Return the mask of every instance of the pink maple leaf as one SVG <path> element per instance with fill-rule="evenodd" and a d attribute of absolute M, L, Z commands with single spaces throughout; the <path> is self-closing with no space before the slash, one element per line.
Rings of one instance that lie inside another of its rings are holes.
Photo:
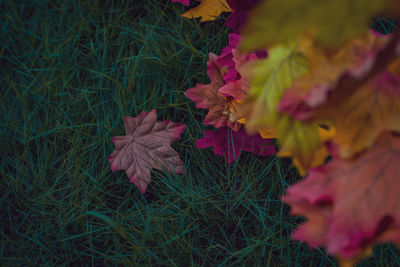
<path fill-rule="evenodd" d="M 190 0 L 172 0 L 172 2 L 178 2 L 184 4 L 185 6 L 189 6 L 190 2 Z"/>
<path fill-rule="evenodd" d="M 247 95 L 250 88 L 250 81 L 249 83 L 250 78 L 248 74 L 243 72 L 247 70 L 245 64 L 258 59 L 257 53 L 239 53 L 237 49 L 232 49 L 231 53 L 232 55 L 232 60 L 235 66 L 235 70 L 239 74 L 239 78 L 237 80 L 233 80 L 227 83 L 218 90 L 218 92 L 226 97 L 232 97 L 233 100 L 241 100 L 245 99 Z"/>
<path fill-rule="evenodd" d="M 226 127 L 222 127 L 217 129 L 218 131 L 216 132 L 212 130 L 206 130 L 203 138 L 196 140 L 196 148 L 205 148 L 213 146 L 215 154 L 219 155 L 224 156 L 226 162 L 231 163 L 238 158 L 239 154 L 241 150 L 251 152 L 257 155 L 268 156 L 276 153 L 275 147 L 272 143 L 272 139 L 263 139 L 259 133 L 253 136 L 248 136 L 243 128 L 236 132 L 232 131 Z"/>
<path fill-rule="evenodd" d="M 241 40 L 241 36 L 236 33 L 229 33 L 229 42 L 227 46 L 221 50 L 221 55 L 217 58 L 216 63 L 221 66 L 227 67 L 228 71 L 224 74 L 223 78 L 226 83 L 240 79 L 241 77 L 238 64 L 234 59 L 239 60 L 242 64 L 250 60 L 253 60 L 259 58 L 263 58 L 267 57 L 267 52 L 262 50 L 258 51 L 254 53 L 243 53 L 239 58 L 237 54 L 238 49 L 238 45 Z M 236 51 L 236 56 L 235 54 Z"/>
<path fill-rule="evenodd" d="M 241 39 L 240 35 L 236 33 L 230 33 L 229 36 L 229 41 L 228 46 L 227 46 L 221 50 L 221 54 L 216 61 L 216 63 L 222 66 L 224 66 L 228 68 L 228 70 L 223 77 L 224 80 L 227 84 L 227 82 L 236 80 L 240 78 L 240 75 L 235 68 L 235 64 L 233 60 L 232 50 L 237 48 L 238 44 Z"/>
<path fill-rule="evenodd" d="M 231 103 L 231 99 L 226 98 L 218 92 L 218 89 L 224 85 L 224 82 L 222 77 L 224 70 L 220 65 L 216 64 L 217 55 L 209 52 L 209 61 L 207 62 L 208 68 L 207 73 L 210 80 L 210 84 L 196 84 L 196 86 L 185 91 L 184 95 L 190 99 L 195 103 L 196 108 L 201 108 L 208 109 L 209 111 L 204 120 L 204 124 L 208 125 L 212 125 L 216 128 L 227 126 L 231 128 L 235 131 L 237 131 L 241 128 L 241 124 L 236 121 L 231 121 L 228 110 Z"/>
<path fill-rule="evenodd" d="M 234 33 L 240 32 L 240 31 L 243 26 L 247 21 L 249 13 L 249 11 L 260 1 L 258 0 L 227 0 L 227 2 L 229 6 L 232 10 L 232 12 L 225 22 L 225 26 L 226 26 L 232 29 Z"/>
<path fill-rule="evenodd" d="M 149 112 L 142 112 L 136 117 L 130 117 L 126 116 L 124 119 L 124 124 L 126 131 L 126 135 L 112 137 L 112 141 L 115 145 L 115 149 L 107 160 L 111 162 L 111 171 L 121 170 L 125 170 L 130 182 L 135 184 L 144 195 L 148 185 L 151 181 L 150 176 L 150 172 L 152 168 L 161 170 L 166 169 L 171 173 L 174 172 L 181 174 L 185 171 L 183 161 L 179 158 L 179 154 L 169 144 L 180 139 L 180 134 L 185 130 L 186 126 L 182 124 L 173 122 L 169 120 L 158 122 L 156 120 L 156 109 Z"/>
<path fill-rule="evenodd" d="M 400 185 L 399 179 L 400 141 L 398 134 L 391 132 L 383 132 L 372 147 L 352 159 L 340 159 L 338 151 L 338 146 L 330 141 L 329 146 L 333 160 L 325 165 L 312 169 L 305 179 L 289 187 L 286 194 L 282 199 L 286 204 L 291 205 L 291 214 L 305 216 L 307 221 L 299 226 L 292 236 L 295 240 L 307 242 L 311 247 L 325 246 L 328 254 L 334 255 L 345 260 L 351 260 L 356 259 L 365 253 L 374 244 L 384 242 L 393 242 L 400 243 Z"/>

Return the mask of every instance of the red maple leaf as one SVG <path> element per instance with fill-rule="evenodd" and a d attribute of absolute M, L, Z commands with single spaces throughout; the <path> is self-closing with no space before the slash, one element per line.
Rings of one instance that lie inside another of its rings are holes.
<path fill-rule="evenodd" d="M 302 215 L 308 218 L 307 222 L 301 225 L 292 235 L 294 239 L 307 242 L 311 247 L 326 246 L 328 254 L 334 255 L 343 260 L 349 260 L 359 259 L 361 255 L 369 254 L 372 244 L 386 242 L 400 242 L 400 186 L 399 173 L 400 151 L 400 139 L 397 133 L 391 132 L 383 132 L 371 148 L 351 159 L 340 159 L 337 145 L 332 142 L 329 145 L 333 160 L 325 165 L 312 169 L 305 179 L 288 188 L 286 195 L 282 197 L 283 201 L 291 206 L 291 214 Z"/>
<path fill-rule="evenodd" d="M 232 60 L 235 65 L 234 69 L 239 74 L 240 78 L 228 82 L 217 91 L 225 97 L 231 97 L 235 100 L 241 100 L 245 99 L 247 95 L 250 88 L 250 79 L 246 65 L 248 63 L 254 61 L 258 59 L 256 53 L 239 53 L 237 49 L 232 49 L 231 52 L 232 56 Z"/>
<path fill-rule="evenodd" d="M 172 2 L 178 2 L 184 4 L 185 6 L 189 6 L 190 2 L 190 0 L 172 0 Z"/>
<path fill-rule="evenodd" d="M 263 139 L 260 134 L 257 134 L 249 137 L 242 127 L 239 131 L 235 132 L 226 127 L 220 127 L 217 132 L 210 130 L 206 130 L 203 138 L 196 140 L 196 148 L 205 148 L 213 146 L 215 154 L 219 155 L 224 156 L 226 162 L 231 163 L 238 158 L 239 154 L 241 150 L 251 152 L 257 155 L 261 155 L 265 156 L 275 154 L 276 152 L 275 147 L 272 143 L 272 139 Z"/>
<path fill-rule="evenodd" d="M 150 170 L 153 168 L 161 170 L 167 169 L 171 174 L 173 172 L 182 174 L 184 171 L 183 161 L 179 158 L 179 154 L 174 149 L 170 147 L 170 144 L 180 139 L 180 134 L 185 130 L 186 126 L 182 124 L 173 122 L 169 120 L 158 122 L 156 120 L 156 109 L 149 112 L 142 112 L 136 117 L 130 117 L 126 116 L 124 119 L 124 124 L 126 131 L 126 135 L 112 137 L 112 141 L 115 145 L 115 149 L 107 160 L 111 163 L 111 171 L 121 170 L 125 170 L 129 178 L 130 182 L 135 184 L 140 190 L 143 195 L 148 185 L 151 181 Z"/>

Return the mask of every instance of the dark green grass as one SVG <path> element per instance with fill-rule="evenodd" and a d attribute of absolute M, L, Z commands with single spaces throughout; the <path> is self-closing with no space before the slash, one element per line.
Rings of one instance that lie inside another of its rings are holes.
<path fill-rule="evenodd" d="M 289 216 L 289 207 L 279 201 L 287 187 L 300 179 L 288 159 L 256 156 L 245 151 L 233 165 L 225 164 L 223 157 L 214 155 L 211 148 L 196 150 L 194 141 L 203 136 L 203 130 L 213 128 L 202 124 L 206 110 L 198 110 L 182 92 L 198 83 L 207 83 L 206 64 L 209 52 L 218 53 L 227 43 L 229 30 L 223 26 L 226 14 L 215 21 L 199 25 L 199 20 L 188 20 L 179 16 L 185 9 L 182 5 L 165 0 L 105 1 L 84 0 L 33 1 L 0 1 L 0 138 L 1 173 L 0 196 L 0 262 L 2 266 L 74 265 L 89 266 L 113 265 L 164 266 L 335 266 L 335 260 L 320 249 L 310 250 L 307 245 L 290 240 L 290 234 L 304 218 Z M 188 125 L 180 140 L 172 144 L 184 161 L 188 175 L 175 175 L 156 170 L 152 171 L 152 182 L 143 196 L 122 170 L 112 173 L 107 158 L 115 148 L 109 138 L 124 134 L 123 116 L 133 116 L 156 108 L 159 121 L 168 119 Z M 362 262 L 361 266 L 400 266 L 399 253 L 391 244 L 376 246 L 374 256 Z"/>

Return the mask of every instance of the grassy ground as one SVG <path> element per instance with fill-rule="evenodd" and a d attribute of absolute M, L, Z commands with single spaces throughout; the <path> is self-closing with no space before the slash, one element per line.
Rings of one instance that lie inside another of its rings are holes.
<path fill-rule="evenodd" d="M 218 53 L 227 43 L 229 30 L 223 26 L 226 14 L 216 21 L 199 25 L 199 20 L 188 20 L 179 16 L 185 9 L 183 5 L 165 0 L 138 0 L 126 1 L 74 0 L 54 1 L 32 0 L 28 1 L 0 1 L 0 154 L 1 158 L 0 209 L 0 265 L 5 266 L 71 265 L 92 266 L 110 265 L 167 266 L 336 266 L 335 259 L 328 257 L 323 249 L 310 250 L 307 245 L 290 240 L 290 234 L 304 218 L 288 216 L 289 208 L 278 200 L 287 187 L 300 179 L 287 158 L 259 157 L 244 151 L 237 162 L 228 166 L 221 156 L 214 155 L 211 148 L 196 150 L 194 141 L 203 136 L 203 130 L 214 128 L 202 124 L 206 110 L 196 110 L 193 103 L 182 92 L 198 83 L 208 83 L 206 64 L 209 52 Z M 170 120 L 188 125 L 181 139 L 171 145 L 179 152 L 188 172 L 187 176 L 152 170 L 152 181 L 143 197 L 134 184 L 130 184 L 124 171 L 111 172 L 107 158 L 114 149 L 110 136 L 124 135 L 123 116 L 133 116 L 156 108 L 158 120 Z M 373 258 L 362 261 L 358 266 L 400 266 L 399 251 L 391 244 L 376 246 Z"/>

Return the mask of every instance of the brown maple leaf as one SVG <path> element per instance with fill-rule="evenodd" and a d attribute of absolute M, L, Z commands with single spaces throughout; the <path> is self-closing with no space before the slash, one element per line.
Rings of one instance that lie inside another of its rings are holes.
<path fill-rule="evenodd" d="M 136 117 L 130 117 L 126 116 L 124 120 L 124 124 L 126 131 L 126 135 L 112 137 L 112 141 L 115 145 L 115 149 L 107 160 L 111 163 L 111 171 L 121 170 L 125 170 L 131 183 L 135 183 L 143 195 L 148 185 L 151 181 L 150 170 L 154 168 L 161 170 L 165 169 L 171 173 L 173 172 L 182 174 L 184 171 L 183 161 L 179 158 L 179 154 L 169 144 L 180 139 L 180 134 L 185 130 L 186 126 L 182 124 L 173 122 L 169 120 L 158 122 L 156 120 L 156 109 L 149 112 L 142 112 Z"/>
<path fill-rule="evenodd" d="M 231 98 L 226 97 L 219 93 L 218 91 L 224 84 L 223 76 L 227 68 L 216 65 L 217 55 L 209 52 L 209 59 L 207 63 L 208 67 L 207 73 L 210 80 L 210 84 L 196 84 L 196 86 L 185 91 L 184 95 L 190 99 L 195 103 L 196 108 L 201 108 L 208 109 L 209 111 L 204 120 L 204 124 L 208 125 L 212 125 L 216 128 L 227 126 L 234 130 L 236 132 L 241 128 L 241 124 L 236 120 L 239 119 L 243 116 L 236 112 L 236 102 Z"/>

